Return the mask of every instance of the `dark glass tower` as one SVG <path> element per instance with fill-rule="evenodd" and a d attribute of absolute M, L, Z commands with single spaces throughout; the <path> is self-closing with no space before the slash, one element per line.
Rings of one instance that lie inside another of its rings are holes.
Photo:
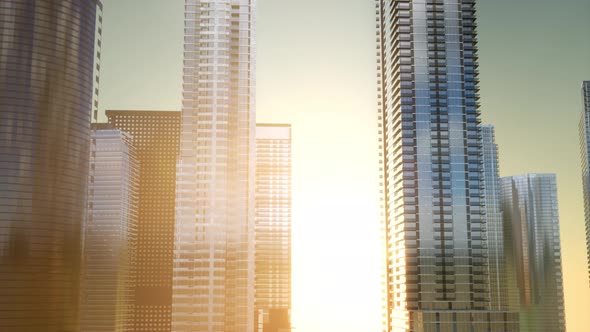
<path fill-rule="evenodd" d="M 474 0 L 377 0 L 378 112 L 382 207 L 386 235 L 387 275 L 386 288 L 387 312 L 385 331 L 513 331 L 517 329 L 516 314 L 490 310 L 487 237 L 484 213 L 484 184 L 478 89 L 477 50 L 475 4 Z"/>
<path fill-rule="evenodd" d="M 135 279 L 133 283 L 134 311 L 130 330 L 137 332 L 170 332 L 172 312 L 172 285 L 174 233 L 176 165 L 179 147 L 181 113 L 177 111 L 124 111 L 106 110 L 108 122 L 114 127 L 132 136 L 139 167 L 138 177 L 137 236 L 135 263 Z"/>
<path fill-rule="evenodd" d="M 581 164 L 582 168 L 583 190 L 585 214 L 585 229 L 588 260 L 588 271 L 590 277 L 590 158 L 590 81 L 584 81 L 582 85 L 583 107 L 579 130 L 580 140 Z"/>
<path fill-rule="evenodd" d="M 101 19 L 101 3 L 96 0 L 47 0 L 43 1 L 2 0 L 0 7 L 0 330 L 13 332 L 26 331 L 68 332 L 79 331 L 81 234 L 86 212 L 90 127 L 91 117 L 97 92 L 98 50 Z"/>

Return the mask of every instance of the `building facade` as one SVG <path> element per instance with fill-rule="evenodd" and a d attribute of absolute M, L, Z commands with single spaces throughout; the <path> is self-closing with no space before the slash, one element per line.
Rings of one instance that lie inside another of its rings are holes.
<path fill-rule="evenodd" d="M 254 330 L 254 268 L 255 104 L 255 0 L 186 0 L 183 82 L 183 97 L 180 153 L 177 171 L 176 220 L 174 256 L 173 308 L 172 327 L 173 331 L 250 332 Z"/>
<path fill-rule="evenodd" d="M 510 303 L 509 298 L 509 293 L 515 293 L 516 289 L 515 278 L 508 278 L 507 265 L 514 266 L 513 260 L 505 255 L 505 234 L 501 202 L 501 186 L 499 174 L 498 153 L 498 149 L 495 139 L 495 131 L 492 125 L 481 125 L 482 143 L 482 151 L 485 189 L 484 194 L 485 215 L 487 232 L 487 240 L 489 263 L 490 295 L 491 310 L 506 310 L 510 308 L 519 308 L 515 302 Z"/>
<path fill-rule="evenodd" d="M 527 174 L 519 176 L 505 177 L 501 178 L 502 190 L 502 204 L 506 229 L 511 231 L 511 240 L 510 249 L 506 253 L 506 257 L 511 257 L 514 262 L 514 274 L 517 280 L 521 331 L 532 332 L 550 332 L 565 331 L 565 322 L 558 208 L 556 178 L 555 174 Z"/>
<path fill-rule="evenodd" d="M 176 166 L 179 150 L 180 124 L 180 111 L 141 111 L 107 110 L 106 114 L 109 124 L 132 136 L 139 166 L 138 183 L 138 213 L 136 254 L 135 258 L 136 273 L 133 289 L 134 304 L 131 331 L 140 332 L 170 332 L 172 313 L 172 288 L 175 200 Z"/>
<path fill-rule="evenodd" d="M 255 332 L 270 332 L 291 331 L 291 226 L 291 126 L 287 124 L 257 124 L 256 131 L 256 165 L 255 252 Z"/>
<path fill-rule="evenodd" d="M 58 0 L 37 1 L 7 0 L 0 3 L 0 106 L 0 296 L 0 331 L 36 331 L 61 332 L 80 331 L 80 288 L 79 284 L 82 247 L 82 227 L 87 214 L 86 206 L 91 116 L 96 105 L 98 65 L 101 23 L 101 3 L 96 0 Z"/>
<path fill-rule="evenodd" d="M 377 24 L 378 114 L 382 208 L 386 237 L 386 331 L 440 331 L 469 330 L 514 331 L 518 329 L 516 314 L 503 311 L 491 311 L 488 255 L 484 197 L 484 184 L 478 89 L 475 0 L 420 1 L 416 0 L 376 0 Z"/>
<path fill-rule="evenodd" d="M 583 109 L 579 127 L 580 147 L 582 174 L 583 196 L 585 215 L 585 228 L 588 263 L 588 273 L 590 278 L 590 158 L 590 81 L 584 81 L 582 85 Z"/>
<path fill-rule="evenodd" d="M 138 183 L 138 164 L 131 136 L 107 124 L 92 124 L 88 202 L 89 215 L 84 228 L 84 248 L 83 255 L 81 332 L 125 332 L 132 331 L 131 326 L 134 303 L 133 292 L 137 233 Z"/>

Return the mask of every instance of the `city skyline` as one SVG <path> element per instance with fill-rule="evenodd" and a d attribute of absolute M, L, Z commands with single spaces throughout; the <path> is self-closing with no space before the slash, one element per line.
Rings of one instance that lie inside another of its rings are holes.
<path fill-rule="evenodd" d="M 429 2 L 409 0 L 339 1 L 195 0 L 106 2 L 114 21 L 103 21 L 102 4 L 96 0 L 38 3 L 24 8 L 25 1 L 11 0 L 0 7 L 7 28 L 0 31 L 2 101 L 3 158 L 0 172 L 4 209 L 0 240 L 2 295 L 0 326 L 78 332 L 100 322 L 105 329 L 139 331 L 334 331 L 516 330 L 519 318 L 522 331 L 545 329 L 583 332 L 590 323 L 590 247 L 583 211 L 587 191 L 586 90 L 580 103 L 580 82 L 588 82 L 590 46 L 579 38 L 589 27 L 590 2 L 570 0 L 563 6 L 547 0 L 521 2 L 461 0 Z M 59 26 L 82 20 L 94 22 L 65 32 Z M 152 109 L 175 109 L 180 111 L 154 113 Z M 113 111 L 104 109 L 142 109 L 146 111 Z M 104 49 L 114 50 L 115 57 L 105 56 Z"/>
<path fill-rule="evenodd" d="M 290 122 L 297 140 L 293 147 L 293 176 L 293 218 L 297 226 L 293 230 L 293 326 L 309 331 L 324 331 L 337 327 L 342 331 L 379 328 L 381 316 L 373 307 L 380 307 L 379 260 L 369 254 L 378 251 L 379 226 L 366 221 L 378 220 L 376 174 L 369 171 L 377 161 L 376 152 L 367 148 L 375 143 L 375 34 L 374 3 L 361 1 L 306 0 L 290 3 L 261 0 L 258 4 L 257 118 L 259 122 Z M 590 46 L 583 42 L 590 27 L 587 17 L 590 5 L 582 0 L 574 0 L 559 4 L 547 0 L 501 1 L 478 2 L 481 94 L 484 123 L 494 123 L 500 152 L 500 175 L 520 174 L 530 172 L 557 172 L 562 227 L 566 310 L 569 331 L 583 331 L 590 321 L 587 315 L 590 298 L 580 286 L 587 284 L 585 247 L 581 225 L 583 218 L 577 130 L 580 108 L 580 82 L 590 76 L 590 69 L 586 60 L 590 55 Z M 103 30 L 112 53 L 103 52 L 103 85 L 109 85 L 108 92 L 103 86 L 101 108 L 178 108 L 182 61 L 183 1 L 142 1 L 143 12 L 137 14 L 135 1 L 114 2 L 107 14 L 113 24 Z M 356 300 L 347 304 L 333 300 L 353 281 L 368 283 L 364 289 L 349 289 L 348 297 Z M 331 244 L 327 247 L 321 235 L 335 231 L 339 235 L 330 237 Z M 148 75 L 141 72 L 148 63 L 152 69 Z M 137 87 L 133 91 L 123 90 L 127 86 Z M 356 268 L 351 271 L 350 260 L 355 262 Z M 349 246 L 353 240 L 363 246 Z M 548 37 L 551 41 L 552 49 L 545 41 Z M 360 220 L 366 227 L 356 227 Z M 332 124 L 337 115 L 338 127 Z M 355 189 L 345 194 L 346 187 Z M 121 77 L 120 72 L 132 74 Z"/>

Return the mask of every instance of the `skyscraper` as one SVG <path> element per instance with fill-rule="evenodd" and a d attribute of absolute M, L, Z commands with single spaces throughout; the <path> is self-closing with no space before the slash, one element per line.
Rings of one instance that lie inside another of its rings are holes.
<path fill-rule="evenodd" d="M 511 231 L 512 243 L 506 256 L 513 258 L 516 279 L 517 283 L 520 312 L 520 325 L 521 331 L 532 332 L 552 332 L 565 331 L 565 322 L 559 224 L 557 197 L 556 178 L 554 174 L 527 174 L 519 176 L 505 177 L 501 178 L 502 188 L 502 204 L 506 228 Z"/>
<path fill-rule="evenodd" d="M 101 3 L 97 0 L 49 0 L 43 1 L 5 0 L 0 2 L 0 137 L 0 297 L 0 330 L 14 332 L 27 331 L 69 332 L 79 330 L 81 242 L 82 226 L 86 217 L 86 206 L 91 112 L 96 106 L 98 64 L 101 26 Z"/>
<path fill-rule="evenodd" d="M 385 225 L 387 253 L 387 317 L 385 331 L 442 331 L 467 330 L 516 331 L 517 325 L 515 314 L 490 310 L 486 225 L 484 215 L 484 180 L 482 166 L 482 149 L 479 114 L 475 0 L 448 0 L 431 2 L 415 0 L 376 0 L 377 26 L 378 111 L 382 208 Z"/>
<path fill-rule="evenodd" d="M 255 129 L 255 0 L 186 0 L 183 91 L 183 101 L 180 152 L 177 175 L 176 216 L 174 259 L 173 307 L 172 327 L 174 331 L 198 331 L 253 332 L 254 304 L 254 199 L 255 169 L 254 159 Z"/>
<path fill-rule="evenodd" d="M 92 124 L 88 202 L 89 215 L 84 228 L 84 248 L 83 255 L 81 332 L 131 332 L 131 321 L 134 303 L 133 293 L 137 230 L 138 164 L 131 136 L 107 124 Z"/>
<path fill-rule="evenodd" d="M 255 264 L 255 332 L 282 332 L 291 331 L 291 321 L 290 317 L 291 303 L 291 126 L 287 124 L 257 124 L 256 131 L 256 173 Z"/>
<path fill-rule="evenodd" d="M 513 260 L 505 258 L 505 243 L 504 230 L 501 206 L 501 187 L 499 174 L 498 157 L 498 149 L 495 139 L 494 127 L 490 125 L 481 125 L 482 141 L 482 150 L 485 192 L 484 193 L 485 216 L 487 232 L 487 240 L 489 263 L 490 295 L 491 309 L 496 310 L 507 310 L 509 307 L 508 292 L 515 291 L 515 287 L 514 283 L 509 284 L 507 277 L 506 266 L 507 262 L 513 265 Z"/>
<path fill-rule="evenodd" d="M 139 166 L 138 183 L 138 211 L 136 265 L 136 275 L 133 287 L 134 309 L 131 331 L 140 332 L 170 332 L 172 312 L 172 268 L 173 264 L 176 164 L 179 151 L 180 123 L 180 111 L 139 111 L 107 110 L 106 114 L 111 125 L 132 136 Z"/>
<path fill-rule="evenodd" d="M 583 196 L 585 215 L 586 245 L 587 243 L 588 271 L 590 278 L 590 81 L 584 81 L 582 85 L 583 109 L 579 127 L 580 145 L 583 186 Z"/>

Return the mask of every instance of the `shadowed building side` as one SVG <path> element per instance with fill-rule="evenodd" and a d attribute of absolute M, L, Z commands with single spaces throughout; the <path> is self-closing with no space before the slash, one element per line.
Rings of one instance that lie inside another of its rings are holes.
<path fill-rule="evenodd" d="M 84 252 L 83 256 L 81 332 L 127 332 L 132 331 L 131 327 L 134 303 L 135 262 L 137 233 L 138 172 L 139 168 L 131 136 L 107 124 L 93 124 L 91 132 L 91 145 L 88 201 L 89 215 L 84 228 Z"/>
<path fill-rule="evenodd" d="M 0 6 L 0 330 L 15 332 L 33 331 L 64 332 L 80 331 L 80 283 L 82 244 L 82 228 L 87 215 L 88 168 L 91 115 L 96 106 L 102 4 L 96 0 L 2 0 Z"/>
<path fill-rule="evenodd" d="M 132 136 L 137 158 L 139 163 L 138 182 L 137 250 L 135 255 L 136 275 L 133 287 L 134 306 L 131 332 L 170 332 L 172 312 L 172 267 L 173 257 L 176 165 L 179 148 L 180 126 L 180 112 L 174 111 L 107 110 L 106 114 L 109 124 Z"/>
<path fill-rule="evenodd" d="M 510 230 L 505 230 L 501 199 L 501 184 L 499 175 L 498 154 L 498 147 L 495 141 L 494 127 L 490 125 L 482 125 L 482 152 L 485 187 L 485 214 L 487 233 L 490 287 L 490 302 L 492 310 L 507 310 L 511 308 L 514 312 L 518 311 L 518 302 L 515 296 L 517 292 L 516 281 L 514 277 L 509 271 L 513 271 L 514 261 L 512 257 L 505 254 L 510 251 L 512 235 Z M 506 211 L 509 216 L 512 211 Z"/>
<path fill-rule="evenodd" d="M 518 307 L 512 308 L 520 311 L 520 325 L 521 331 L 532 332 L 554 332 L 565 331 L 565 322 L 559 222 L 556 178 L 555 174 L 526 174 L 526 175 L 506 177 L 501 178 L 502 192 L 501 199 L 506 233 L 510 232 L 511 243 L 507 243 L 506 256 L 511 258 L 514 265 L 510 267 L 508 278 L 515 278 L 518 289 L 517 297 L 511 295 L 510 304 L 516 303 Z"/>

